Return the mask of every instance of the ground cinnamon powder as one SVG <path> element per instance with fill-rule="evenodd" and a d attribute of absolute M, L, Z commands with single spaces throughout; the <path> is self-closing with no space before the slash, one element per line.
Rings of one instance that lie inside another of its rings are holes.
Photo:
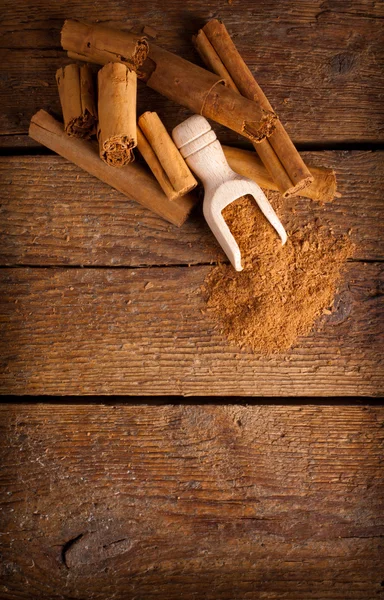
<path fill-rule="evenodd" d="M 229 264 L 219 264 L 209 273 L 202 288 L 207 304 L 207 309 L 226 337 L 237 345 L 267 354 L 280 352 L 288 349 L 295 344 L 299 336 L 307 335 L 320 315 L 330 313 L 342 268 L 354 248 L 348 236 L 338 238 L 317 223 L 308 224 L 297 230 L 287 232 L 289 236 L 286 245 L 282 247 L 280 239 L 273 228 L 264 217 L 252 197 L 244 197 L 237 200 L 224 209 L 223 215 L 241 250 L 243 271 L 238 273 Z"/>

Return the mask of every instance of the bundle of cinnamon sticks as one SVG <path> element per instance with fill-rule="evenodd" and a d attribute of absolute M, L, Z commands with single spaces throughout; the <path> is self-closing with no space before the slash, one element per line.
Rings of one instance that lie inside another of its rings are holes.
<path fill-rule="evenodd" d="M 97 76 L 97 102 L 91 68 L 86 64 L 72 64 L 58 70 L 56 76 L 63 114 L 64 127 L 42 110 L 32 117 L 30 132 L 32 137 L 146 206 L 177 226 L 184 222 L 197 200 L 191 192 L 198 184 L 156 112 L 147 111 L 137 119 L 136 112 L 137 78 L 174 101 L 237 132 L 252 142 L 256 153 L 227 147 L 225 151 L 230 166 L 236 171 L 253 179 L 265 189 L 278 189 L 284 196 L 303 195 L 322 202 L 331 200 L 336 193 L 336 179 L 332 169 L 307 168 L 268 100 L 240 55 L 223 23 L 213 18 L 192 39 L 208 70 L 197 66 L 149 41 L 147 36 L 69 20 L 65 22 L 62 32 L 62 45 L 72 60 L 103 65 Z M 147 163 L 152 174 L 133 161 L 136 147 Z M 98 142 L 98 149 L 92 139 L 96 134 Z"/>

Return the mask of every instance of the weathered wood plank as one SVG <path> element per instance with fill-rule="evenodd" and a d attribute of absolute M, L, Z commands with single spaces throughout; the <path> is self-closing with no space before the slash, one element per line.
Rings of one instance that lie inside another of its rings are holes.
<path fill-rule="evenodd" d="M 131 1 L 128 12 L 125 0 L 112 0 L 104 6 L 91 0 L 71 3 L 53 3 L 46 0 L 38 0 L 27 8 L 11 0 L 2 2 L 2 20 L 0 32 L 2 75 L 0 81 L 0 99 L 2 107 L 0 118 L 0 134 L 26 133 L 31 115 L 41 108 L 60 110 L 54 77 L 56 69 L 67 60 L 60 50 L 59 32 L 64 19 L 69 17 L 102 22 L 112 26 L 128 29 L 149 23 L 159 30 L 158 43 L 195 62 L 199 60 L 192 47 L 191 36 L 209 18 L 218 17 L 223 19 L 247 62 L 296 142 L 372 141 L 383 140 L 383 105 L 382 101 L 383 73 L 380 67 L 383 55 L 382 19 L 384 15 L 383 4 L 367 0 L 337 0 L 324 4 L 323 0 L 301 0 L 289 6 L 282 0 L 273 0 L 267 3 L 240 2 L 225 3 L 214 0 L 168 1 L 166 12 L 161 4 Z M 173 126 L 188 113 L 143 87 L 139 95 L 140 110 L 158 110 L 168 127 Z M 236 135 L 222 133 L 227 141 L 237 141 Z"/>
<path fill-rule="evenodd" d="M 2 183 L 2 194 L 0 212 L 0 265 L 89 265 L 124 266 L 207 263 L 225 258 L 205 223 L 199 210 L 179 229 L 170 225 L 150 212 L 59 157 L 53 156 L 20 157 L 0 157 L 0 179 Z M 291 199 L 281 217 L 289 232 L 310 220 L 320 219 L 331 226 L 339 235 L 352 229 L 352 238 L 357 246 L 355 258 L 372 260 L 384 257 L 383 241 L 384 237 L 382 218 L 380 218 L 384 185 L 383 152 L 311 152 L 303 154 L 309 163 L 335 167 L 338 177 L 338 188 L 343 196 L 323 207 L 308 199 Z"/>
<path fill-rule="evenodd" d="M 327 396 L 380 395 L 383 391 L 382 350 L 382 304 L 380 298 L 381 265 L 373 263 L 349 263 L 345 281 L 336 300 L 336 311 L 325 318 L 323 329 L 301 340 L 297 348 L 282 356 L 263 358 L 229 346 L 202 312 L 205 304 L 198 290 L 211 267 L 128 269 L 5 268 L 0 271 L 1 281 L 0 317 L 1 323 L 0 355 L 2 359 L 1 393 L 26 394 L 82 394 L 263 396 Z"/>
<path fill-rule="evenodd" d="M 0 135 L 0 151 L 1 155 L 10 155 L 20 153 L 31 153 L 35 152 L 36 154 L 40 153 L 52 153 L 47 149 L 45 152 L 42 148 L 41 144 L 40 144 L 25 134 L 20 135 L 17 134 L 13 135 Z"/>
<path fill-rule="evenodd" d="M 2 529 L 1 597 L 7 600 L 68 600 L 73 598 L 129 600 L 148 599 L 260 600 L 266 598 L 273 600 L 372 600 L 380 596 L 384 576 L 382 560 L 384 527 L 382 465 L 384 407 L 347 406 L 75 406 L 43 405 L 0 406 L 0 446 L 2 469 L 0 493 Z"/>

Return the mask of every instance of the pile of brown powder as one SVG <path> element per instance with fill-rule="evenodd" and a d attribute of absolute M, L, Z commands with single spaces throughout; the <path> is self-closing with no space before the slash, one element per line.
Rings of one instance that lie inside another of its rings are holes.
<path fill-rule="evenodd" d="M 267 354 L 286 350 L 294 344 L 299 336 L 309 334 L 317 318 L 331 309 L 342 267 L 354 249 L 349 237 L 336 238 L 330 231 L 326 232 L 316 224 L 308 225 L 297 231 L 289 232 L 288 242 L 283 247 L 277 233 L 263 216 L 252 198 L 244 197 L 235 201 L 223 211 L 223 215 L 241 250 L 243 271 L 237 273 L 231 265 L 222 264 L 214 268 L 208 275 L 202 288 L 210 314 L 217 323 L 226 337 L 240 346 Z"/>

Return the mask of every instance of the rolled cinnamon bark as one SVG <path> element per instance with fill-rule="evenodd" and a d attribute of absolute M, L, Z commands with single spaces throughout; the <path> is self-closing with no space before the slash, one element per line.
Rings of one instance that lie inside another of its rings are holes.
<path fill-rule="evenodd" d="M 100 159 L 96 143 L 77 138 L 67 136 L 63 130 L 63 126 L 44 110 L 40 110 L 32 117 L 28 134 L 34 139 L 114 188 L 123 193 L 127 197 L 136 201 L 174 225 L 180 226 L 184 223 L 197 200 L 193 194 L 188 194 L 171 201 L 167 197 L 162 191 L 154 177 L 143 167 L 135 163 L 130 164 L 120 169 L 112 169 Z"/>
<path fill-rule="evenodd" d="M 274 132 L 277 117 L 273 111 L 261 107 L 257 101 L 252 101 L 239 95 L 233 90 L 223 85 L 224 81 L 214 74 L 151 43 L 147 45 L 150 50 L 145 61 L 138 65 L 136 48 L 138 39 L 134 33 L 120 32 L 98 25 L 88 25 L 69 20 L 65 22 L 62 32 L 62 45 L 71 57 L 81 58 L 86 61 L 101 64 L 112 61 L 132 65 L 138 75 L 148 86 L 174 101 L 188 108 L 195 113 L 200 114 L 234 130 L 254 142 L 259 142 Z"/>
<path fill-rule="evenodd" d="M 208 68 L 210 70 L 224 79 L 226 85 L 238 93 L 238 90 L 229 73 L 216 52 L 203 30 L 199 30 L 198 34 L 192 37 L 193 43 L 204 63 Z"/>
<path fill-rule="evenodd" d="M 263 163 L 267 168 L 274 181 L 275 181 L 280 192 L 285 196 L 289 196 L 293 190 L 291 181 L 284 167 L 281 163 L 273 148 L 266 138 L 257 144 L 253 144 Z M 202 59 L 209 68 L 218 75 L 225 77 L 227 72 L 231 82 L 231 87 L 240 94 L 238 89 L 216 51 L 203 30 L 200 29 L 197 35 L 192 37 L 193 42 Z"/>
<path fill-rule="evenodd" d="M 261 147 L 256 149 L 260 157 L 276 182 L 281 193 L 285 196 L 293 195 L 310 184 L 313 180 L 312 176 L 284 128 L 282 123 L 278 120 L 274 131 L 268 139 L 271 149 L 265 141 Z M 239 53 L 224 24 L 217 19 L 213 19 L 203 27 L 203 31 L 212 45 L 237 86 L 240 94 L 255 101 L 266 110 L 273 110 L 268 100 Z"/>
<path fill-rule="evenodd" d="M 153 149 L 139 127 L 138 125 L 137 130 L 137 147 L 140 153 L 153 173 L 166 196 L 172 201 L 178 198 L 179 196 L 175 191 L 167 175 L 159 161 Z"/>
<path fill-rule="evenodd" d="M 63 115 L 64 125 L 65 130 L 68 135 L 88 139 L 92 134 L 96 133 L 97 113 L 95 103 L 92 73 L 90 69 L 87 65 L 78 66 L 77 64 L 70 64 L 63 68 L 58 69 L 56 73 L 56 78 Z"/>
<path fill-rule="evenodd" d="M 136 124 L 136 100 L 137 80 L 136 73 L 123 64 L 117 63 L 108 63 L 98 73 L 98 105 L 99 117 L 98 134 L 100 157 L 109 165 L 115 167 L 121 167 L 134 160 L 133 148 L 137 145 Z"/>
<path fill-rule="evenodd" d="M 285 196 L 290 195 L 292 188 L 292 183 L 288 175 L 268 140 L 269 139 L 265 139 L 253 145 L 264 163 L 267 167 L 269 172 L 276 183 L 280 192 Z M 240 94 L 240 92 L 237 87 L 216 51 L 203 30 L 200 29 L 197 35 L 192 37 L 193 42 L 202 59 L 210 70 L 223 77 L 233 90 Z"/>
<path fill-rule="evenodd" d="M 138 120 L 139 127 L 153 151 L 162 168 L 160 179 L 158 179 L 161 186 L 165 180 L 164 175 L 166 176 L 171 188 L 167 185 L 162 189 L 171 200 L 185 194 L 193 189 L 197 186 L 197 182 L 166 129 L 156 112 L 147 111 L 140 116 Z M 148 162 L 146 156 L 152 158 L 148 153 L 145 144 L 141 143 L 141 149 L 139 145 L 139 151 L 143 150 L 142 154 L 147 161 L 154 175 L 157 176 L 158 168 L 152 169 L 151 164 L 152 161 Z"/>
<path fill-rule="evenodd" d="M 61 33 L 61 42 L 64 49 L 74 52 L 77 59 L 102 65 L 112 62 L 122 62 L 132 69 L 137 70 L 144 62 L 147 57 L 149 48 L 148 43 L 145 36 L 121 31 L 108 28 L 101 25 L 94 25 L 74 20 L 65 20 Z"/>
<path fill-rule="evenodd" d="M 236 172 L 243 176 L 250 178 L 263 188 L 270 190 L 278 190 L 277 184 L 271 177 L 264 165 L 254 152 L 232 147 L 223 146 L 224 153 L 231 168 Z M 308 167 L 314 181 L 307 187 L 296 192 L 294 195 L 299 196 L 303 196 L 317 201 L 323 203 L 332 201 L 335 196 L 341 196 L 337 192 L 336 176 L 333 169 L 324 167 Z"/>

